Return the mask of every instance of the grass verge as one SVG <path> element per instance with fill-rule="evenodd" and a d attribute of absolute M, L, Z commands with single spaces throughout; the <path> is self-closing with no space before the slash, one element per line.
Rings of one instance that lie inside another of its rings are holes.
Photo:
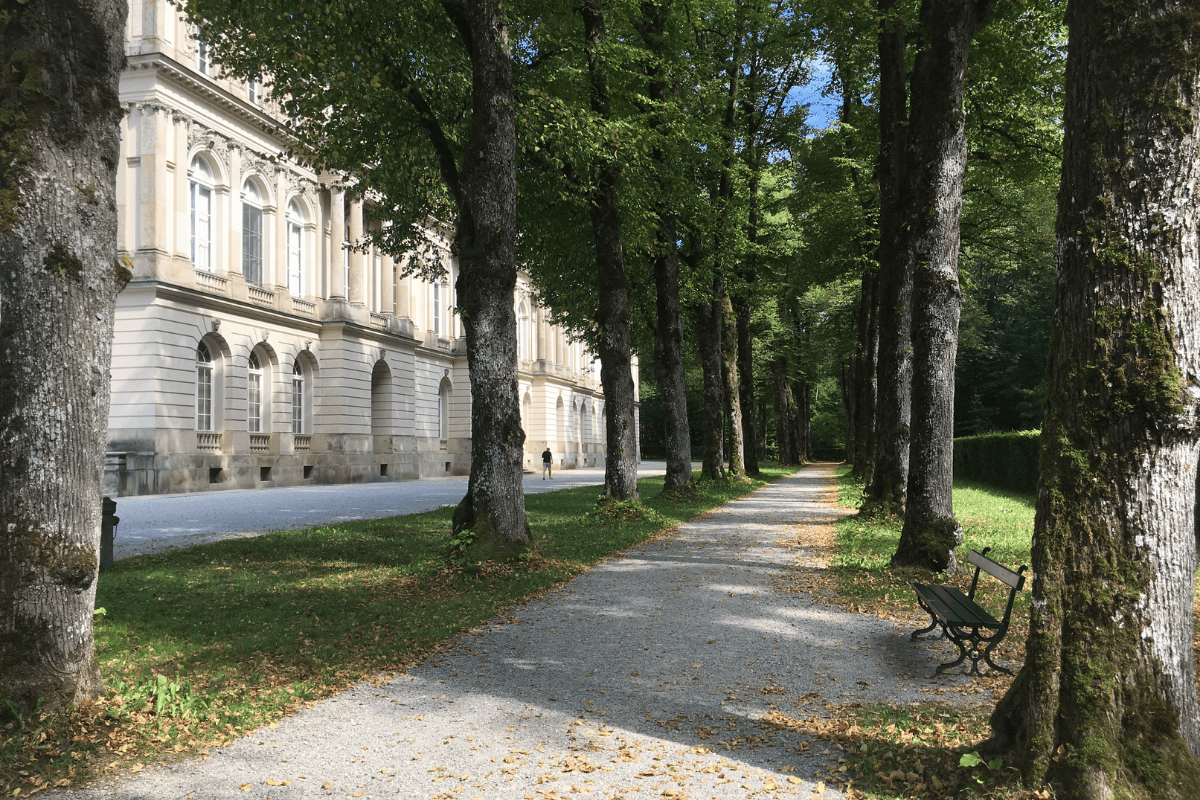
<path fill-rule="evenodd" d="M 853 774 L 857 798 L 991 798 L 1007 800 L 1051 798 L 1048 789 L 1023 787 L 1015 770 L 997 761 L 989 763 L 973 756 L 990 733 L 988 718 L 996 700 L 1006 692 L 1012 679 L 1000 673 L 976 680 L 980 701 L 961 706 L 931 701 L 900 706 L 885 704 L 850 704 L 833 710 Z M 967 591 L 971 575 L 935 575 L 925 569 L 891 569 L 889 562 L 900 538 L 901 519 L 849 516 L 836 523 L 836 540 L 828 555 L 835 600 L 848 609 L 893 620 L 909 631 L 925 626 L 929 618 L 917 606 L 910 582 L 952 582 Z M 981 483 L 955 480 L 954 510 L 965 531 L 958 559 L 964 564 L 968 550 L 991 547 L 990 556 L 1014 569 L 1030 561 L 1035 495 L 997 489 Z M 1016 671 L 1024 658 L 1024 639 L 1029 627 L 1029 588 L 1017 596 L 1006 641 L 996 650 L 999 662 Z M 1003 613 L 1008 587 L 984 575 L 975 599 L 998 615 Z M 838 470 L 839 505 L 856 509 L 861 499 L 861 485 L 844 466 Z"/>
<path fill-rule="evenodd" d="M 574 577 L 603 558 L 651 538 L 795 470 L 765 466 L 761 480 L 704 483 L 664 496 L 661 477 L 640 479 L 641 508 L 622 503 L 598 503 L 596 486 L 526 496 L 527 516 L 537 539 L 528 559 L 514 565 L 490 565 L 467 573 L 447 557 L 452 509 L 264 535 L 123 560 L 101 576 L 97 593 L 96 647 L 109 695 L 60 715 L 23 720 L 0 728 L 0 795 L 24 797 L 52 787 L 74 785 L 115 769 L 141 770 L 145 764 L 219 746 L 364 679 L 382 679 L 413 666 L 450 638 Z"/>

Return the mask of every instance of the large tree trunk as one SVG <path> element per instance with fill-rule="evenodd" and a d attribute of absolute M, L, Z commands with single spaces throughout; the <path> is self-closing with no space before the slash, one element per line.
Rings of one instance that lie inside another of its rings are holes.
<path fill-rule="evenodd" d="M 853 436 L 855 444 L 852 463 L 853 472 L 865 482 L 869 481 L 873 472 L 876 453 L 875 417 L 877 401 L 877 375 L 879 340 L 878 309 L 878 274 L 873 270 L 865 270 L 861 282 L 861 293 L 858 320 L 858 349 L 854 356 L 851 388 L 855 408 Z"/>
<path fill-rule="evenodd" d="M 744 466 L 747 474 L 754 475 L 760 474 L 757 441 L 757 423 L 755 415 L 755 394 L 753 370 L 753 355 L 754 341 L 751 329 L 751 303 L 747 297 L 741 296 L 736 311 L 738 393 L 742 417 Z"/>
<path fill-rule="evenodd" d="M 936 571 L 957 569 L 954 551 L 963 533 L 952 512 L 953 473 L 954 380 L 961 298 L 958 277 L 962 191 L 967 159 L 963 92 L 968 55 L 972 41 L 994 7 L 995 0 L 927 0 L 922 7 L 921 26 L 927 46 L 918 53 L 912 81 L 912 112 L 909 130 L 910 157 L 905 172 L 911 186 L 907 193 L 910 210 L 910 263 L 914 264 L 912 330 L 913 372 L 909 472 L 903 530 L 891 564 L 925 566 Z"/>
<path fill-rule="evenodd" d="M 904 228 L 907 207 L 903 195 L 903 168 L 908 120 L 906 111 L 905 34 L 894 0 L 878 0 L 881 19 L 879 35 L 880 67 L 879 97 L 880 147 L 878 172 L 880 188 L 879 300 L 879 333 L 875 464 L 864 505 L 890 512 L 903 512 L 908 480 L 911 360 L 910 339 L 912 291 L 912 274 Z"/>
<path fill-rule="evenodd" d="M 721 286 L 721 312 L 723 316 L 721 350 L 725 413 L 730 426 L 729 476 L 736 478 L 745 477 L 745 432 L 743 424 L 743 410 L 739 393 L 738 366 L 737 320 L 728 296 Z"/>
<path fill-rule="evenodd" d="M 109 403 L 109 371 L 115 298 L 130 276 L 117 260 L 116 172 L 119 156 L 118 78 L 124 63 L 123 37 L 127 11 L 125 2 L 43 0 L 25 5 L 7 4 L 0 26 L 3 160 L 0 169 L 0 513 L 0 719 L 15 711 L 31 717 L 40 697 L 46 714 L 103 691 L 92 628 L 101 519 L 101 484 Z"/>
<path fill-rule="evenodd" d="M 629 293 L 621 234 L 622 223 L 617 198 L 621 167 L 613 159 L 601 157 L 592 166 L 592 189 L 589 199 L 590 220 L 595 240 L 598 300 L 596 323 L 598 327 L 597 354 L 601 362 L 601 381 L 604 392 L 607 440 L 604 494 L 620 500 L 638 500 L 636 426 L 634 422 L 634 389 L 632 369 Z M 607 71 L 600 54 L 604 45 L 605 29 L 602 0 L 585 0 L 579 8 L 583 23 L 591 93 L 591 109 L 601 120 L 609 120 L 610 104 Z"/>
<path fill-rule="evenodd" d="M 805 379 L 801 378 L 793 381 L 792 388 L 795 413 L 792 422 L 796 457 L 797 463 L 806 463 L 812 459 L 810 416 L 811 409 L 810 405 L 809 386 Z"/>
<path fill-rule="evenodd" d="M 791 464 L 799 462 L 795 454 L 793 428 L 791 421 L 793 413 L 790 387 L 785 376 L 785 365 L 782 358 L 775 358 L 770 363 L 772 378 L 772 398 L 778 456 L 780 464 Z"/>
<path fill-rule="evenodd" d="M 1195 493 L 1198 458 L 1197 383 L 1200 371 L 1200 276 L 1197 271 L 1200 212 L 1195 191 L 1200 163 L 1197 130 L 1200 119 L 1200 22 L 1194 4 L 1176 1 L 1070 3 L 1063 173 L 1059 195 L 1057 284 L 1047 412 L 1041 439 L 1043 451 L 1034 538 L 1031 628 L 1024 667 L 992 716 L 992 749 L 1010 749 L 1031 786 L 1050 780 L 1064 799 L 1121 797 L 1194 798 L 1200 795 L 1200 715 L 1197 705 L 1193 649 L 1193 581 L 1196 568 Z"/>
<path fill-rule="evenodd" d="M 461 32 L 472 63 L 472 123 L 459 177 L 458 210 L 454 246 L 461 267 L 456 289 L 465 330 L 472 395 L 472 463 L 467 493 L 455 511 L 453 531 L 474 530 L 481 557 L 505 559 L 519 555 L 532 538 L 525 517 L 522 466 L 524 435 L 519 412 L 515 314 L 512 303 L 516 280 L 515 250 L 516 152 L 515 106 L 506 24 L 501 6 L 496 0 L 472 0 L 466 3 L 445 3 L 446 10 Z"/>
<path fill-rule="evenodd" d="M 704 426 L 704 450 L 700 478 L 712 480 L 724 478 L 724 382 L 722 374 L 721 334 L 723 316 L 721 307 L 715 300 L 701 300 L 693 306 L 693 320 L 702 370 Z"/>
<path fill-rule="evenodd" d="M 657 189 L 662 193 L 656 205 L 658 223 L 653 259 L 656 296 L 656 323 L 654 327 L 654 370 L 664 409 L 665 442 L 667 466 L 663 490 L 678 488 L 692 481 L 690 428 L 687 413 L 686 385 L 683 364 L 682 316 L 679 295 L 679 257 L 675 214 L 667 194 L 667 175 L 671 168 L 670 158 L 662 146 L 656 146 L 651 156 L 660 169 Z M 660 58 L 665 51 L 666 3 L 643 2 L 642 6 L 643 24 L 639 29 L 648 49 Z M 662 104 L 667 100 L 667 84 L 663 67 L 659 62 L 647 62 L 646 70 L 649 81 L 646 94 L 652 103 Z M 658 132 L 665 137 L 670 129 L 660 112 L 653 123 Z"/>
<path fill-rule="evenodd" d="M 851 386 L 854 380 L 855 358 L 851 356 L 849 368 L 845 358 L 839 359 L 838 366 L 838 384 L 841 396 L 845 418 L 845 436 L 846 440 L 844 463 L 853 464 L 855 459 L 855 449 L 856 416 L 858 412 Z"/>

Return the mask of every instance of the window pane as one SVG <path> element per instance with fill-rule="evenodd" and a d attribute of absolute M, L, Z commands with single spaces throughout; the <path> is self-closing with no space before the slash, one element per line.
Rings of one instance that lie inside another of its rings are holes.
<path fill-rule="evenodd" d="M 302 277 L 302 226 L 289 222 L 287 239 L 288 245 L 288 281 L 289 289 L 293 295 L 301 296 L 303 292 Z"/>
<path fill-rule="evenodd" d="M 292 417 L 292 432 L 295 434 L 302 434 L 304 430 L 303 408 L 304 404 L 303 385 L 303 378 L 299 378 L 293 377 Z"/>
<path fill-rule="evenodd" d="M 206 364 L 199 364 L 197 368 L 196 383 L 196 429 L 202 431 L 212 431 L 212 368 Z"/>
<path fill-rule="evenodd" d="M 211 189 L 195 182 L 190 184 L 191 196 L 192 257 L 194 268 L 205 271 L 211 271 Z"/>
<path fill-rule="evenodd" d="M 263 214 L 261 209 L 249 204 L 243 204 L 243 273 L 247 282 L 256 285 L 262 285 L 262 222 Z"/>
<path fill-rule="evenodd" d="M 249 373 L 248 388 L 248 430 L 252 433 L 260 433 L 262 429 L 262 372 L 257 369 L 257 360 L 252 362 Z"/>

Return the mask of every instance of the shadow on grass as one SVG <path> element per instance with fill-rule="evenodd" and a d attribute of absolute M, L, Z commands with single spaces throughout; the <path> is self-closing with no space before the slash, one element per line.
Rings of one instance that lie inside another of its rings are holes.
<path fill-rule="evenodd" d="M 520 602 L 536 597 L 604 558 L 762 486 L 766 481 L 705 482 L 674 500 L 662 496 L 662 477 L 638 481 L 644 505 L 654 513 L 609 519 L 597 513 L 597 486 L 526 496 L 526 512 L 536 540 L 530 560 L 512 565 L 490 565 L 469 576 L 444 559 L 452 510 L 273 533 L 119 561 L 98 583 L 96 648 L 110 697 L 53 720 L 6 731 L 8 741 L 0 747 L 0 787 L 28 791 L 96 774 L 115 753 L 119 761 L 224 743 L 311 700 L 329 695 L 361 679 L 409 667 L 447 639 Z M 766 480 L 778 479 L 795 469 L 764 470 Z"/>

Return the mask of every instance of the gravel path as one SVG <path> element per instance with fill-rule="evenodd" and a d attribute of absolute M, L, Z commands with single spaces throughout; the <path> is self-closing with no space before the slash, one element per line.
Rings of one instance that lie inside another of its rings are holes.
<path fill-rule="evenodd" d="M 779 588 L 795 570 L 815 566 L 803 540 L 805 530 L 834 520 L 842 512 L 832 506 L 832 467 L 809 468 L 595 567 L 552 594 L 465 635 L 412 672 L 377 684 L 366 683 L 215 752 L 207 760 L 148 767 L 136 776 L 70 796 L 137 798 L 391 797 L 448 800 L 483 798 L 542 800 L 582 796 L 729 800 L 753 797 L 812 798 L 818 780 L 827 782 L 821 798 L 839 797 L 838 745 L 800 733 L 795 721 L 825 714 L 826 703 L 882 701 L 900 703 L 928 700 L 931 691 L 948 700 L 971 684 L 961 676 L 928 677 L 945 653 L 907 640 L 909 635 L 888 621 L 821 605 L 807 595 Z"/>

